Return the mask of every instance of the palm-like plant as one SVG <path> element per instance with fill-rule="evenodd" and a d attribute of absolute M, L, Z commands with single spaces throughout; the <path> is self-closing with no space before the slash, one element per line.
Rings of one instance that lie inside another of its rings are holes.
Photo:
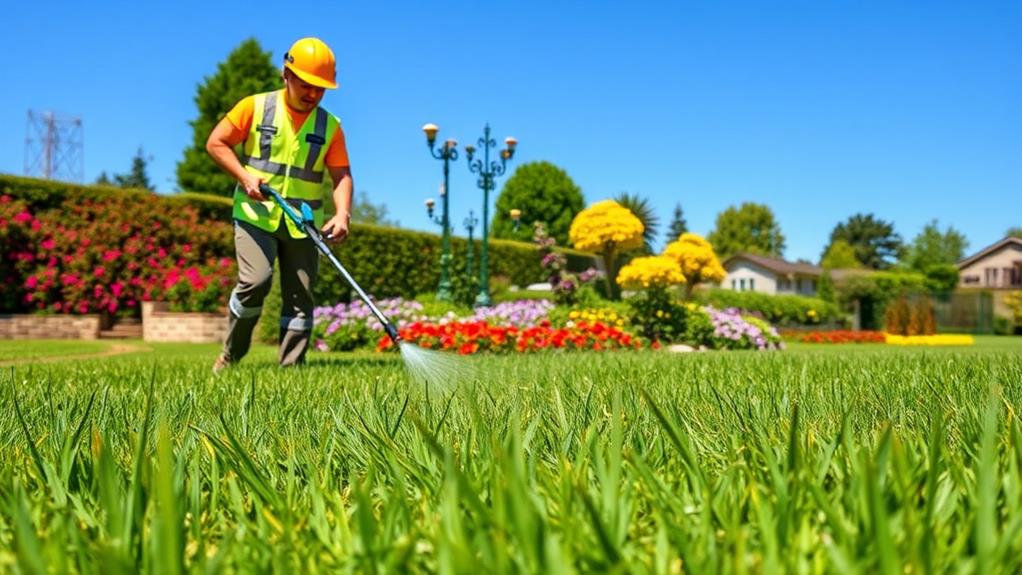
<path fill-rule="evenodd" d="M 628 192 L 621 192 L 614 199 L 617 203 L 631 211 L 642 223 L 644 227 L 643 236 L 643 245 L 642 250 L 646 253 L 653 253 L 652 242 L 656 240 L 660 219 L 655 213 L 653 206 L 648 199 Z"/>

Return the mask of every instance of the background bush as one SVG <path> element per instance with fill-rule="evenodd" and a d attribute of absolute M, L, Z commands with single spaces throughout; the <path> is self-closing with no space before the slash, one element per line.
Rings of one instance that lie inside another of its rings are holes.
<path fill-rule="evenodd" d="M 794 295 L 772 295 L 756 292 L 745 292 L 723 289 L 712 289 L 696 292 L 696 299 L 702 303 L 711 305 L 719 309 L 735 308 L 760 315 L 775 325 L 786 326 L 795 326 L 840 323 L 843 319 L 843 314 L 837 305 L 818 298 Z"/>

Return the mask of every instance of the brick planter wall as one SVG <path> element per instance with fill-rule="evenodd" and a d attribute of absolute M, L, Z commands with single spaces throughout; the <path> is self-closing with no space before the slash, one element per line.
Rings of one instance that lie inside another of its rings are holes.
<path fill-rule="evenodd" d="M 201 343 L 218 343 L 223 341 L 227 327 L 227 319 L 226 310 L 222 313 L 184 313 L 167 311 L 167 305 L 159 302 L 143 302 L 142 306 L 143 326 L 143 340 L 149 342 L 178 342 Z"/>
<path fill-rule="evenodd" d="M 99 338 L 100 328 L 100 315 L 45 315 L 23 314 L 0 314 L 0 339 L 81 339 L 94 340 Z"/>

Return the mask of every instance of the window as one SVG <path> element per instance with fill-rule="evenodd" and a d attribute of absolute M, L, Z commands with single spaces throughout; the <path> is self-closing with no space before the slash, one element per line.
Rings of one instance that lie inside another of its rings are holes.
<path fill-rule="evenodd" d="M 987 287 L 993 287 L 997 285 L 998 277 L 998 268 L 985 268 L 985 282 L 984 282 Z"/>
<path fill-rule="evenodd" d="M 977 275 L 969 275 L 963 277 L 963 283 L 967 285 L 972 284 L 980 284 L 980 277 Z"/>
<path fill-rule="evenodd" d="M 737 280 L 733 278 L 731 280 L 731 288 L 732 290 L 736 290 L 737 286 Z"/>
<path fill-rule="evenodd" d="M 1002 280 L 1005 288 L 1006 287 L 1016 284 L 1014 275 L 1015 269 L 1007 267 L 1003 269 L 1003 273 Z"/>
<path fill-rule="evenodd" d="M 755 282 L 754 278 L 750 278 L 749 281 L 749 287 L 750 291 L 755 291 Z"/>
<path fill-rule="evenodd" d="M 743 278 L 741 279 L 740 280 L 740 291 L 745 291 L 745 279 Z"/>

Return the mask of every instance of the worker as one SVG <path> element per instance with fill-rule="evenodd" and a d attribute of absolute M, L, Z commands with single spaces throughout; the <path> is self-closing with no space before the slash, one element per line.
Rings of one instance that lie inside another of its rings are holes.
<path fill-rule="evenodd" d="M 290 366 L 303 363 L 313 329 L 313 292 L 318 270 L 318 251 L 310 238 L 283 214 L 282 208 L 259 190 L 263 183 L 278 191 L 287 202 L 296 206 L 305 201 L 313 211 L 315 222 L 326 238 L 342 242 L 348 235 L 353 186 L 344 135 L 338 118 L 319 106 L 326 89 L 337 88 L 334 53 L 318 38 L 304 38 L 296 41 L 284 56 L 282 71 L 284 89 L 249 96 L 241 100 L 212 130 L 205 147 L 215 162 L 235 179 L 233 213 L 238 279 L 228 301 L 228 328 L 223 348 L 213 365 L 214 374 L 241 360 L 249 350 L 254 329 L 271 286 L 274 262 L 279 260 L 282 303 L 280 326 L 279 365 Z M 329 196 L 335 205 L 335 214 L 324 223 L 324 197 Z M 233 150 L 241 145 L 240 158 Z"/>

